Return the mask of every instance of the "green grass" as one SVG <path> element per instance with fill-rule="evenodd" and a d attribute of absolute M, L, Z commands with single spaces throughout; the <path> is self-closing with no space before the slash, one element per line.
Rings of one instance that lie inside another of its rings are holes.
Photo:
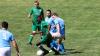
<path fill-rule="evenodd" d="M 100 43 L 99 45 L 100 39 L 100 33 L 99 35 L 100 31 L 100 1 L 98 0 L 40 0 L 41 6 L 42 8 L 43 6 L 44 10 L 51 9 L 52 11 L 56 11 L 59 15 L 60 17 L 64 19 L 66 26 L 66 39 L 64 45 L 65 43 L 65 48 L 68 49 L 73 49 L 71 50 L 67 50 L 67 55 L 60 55 L 63 56 L 100 56 Z M 27 15 L 30 9 L 33 5 L 33 0 L 0 0 L 0 22 L 4 21 L 5 20 L 9 22 L 9 30 L 14 33 L 15 37 L 17 40 L 20 50 L 22 56 L 36 56 L 36 51 L 39 49 L 37 48 L 32 48 L 26 45 L 27 41 L 27 37 L 31 32 L 31 19 L 27 18 Z M 34 39 L 33 43 L 36 43 L 38 41 L 39 37 L 37 34 Z M 12 56 L 15 56 L 16 54 L 14 48 L 12 51 Z M 50 54 L 46 55 L 49 56 L 53 56 L 51 52 Z"/>

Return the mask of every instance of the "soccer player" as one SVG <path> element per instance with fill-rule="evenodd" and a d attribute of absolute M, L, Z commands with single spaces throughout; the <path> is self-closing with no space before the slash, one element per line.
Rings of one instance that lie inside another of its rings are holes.
<path fill-rule="evenodd" d="M 41 44 L 46 43 L 49 41 L 49 40 L 46 39 L 50 39 L 46 37 L 48 36 L 47 35 L 49 31 L 48 30 L 49 20 L 51 17 L 51 10 L 47 10 L 46 12 L 46 16 L 45 21 L 42 21 L 41 24 L 41 42 L 40 40 Z M 51 39 L 53 37 L 50 38 Z M 48 46 L 48 45 L 47 44 L 47 46 Z"/>
<path fill-rule="evenodd" d="M 49 23 L 50 25 L 50 32 L 53 38 L 54 37 L 60 37 L 60 26 L 58 22 L 58 20 L 56 20 L 55 15 L 55 13 L 53 13 Z"/>
<path fill-rule="evenodd" d="M 46 15 L 45 20 L 48 24 L 48 30 L 50 30 L 50 21 L 52 21 L 52 17 L 51 19 L 52 14 L 51 10 L 47 9 L 49 10 L 46 10 Z"/>
<path fill-rule="evenodd" d="M 52 18 L 53 19 L 50 24 L 51 25 L 50 32 L 52 36 L 53 38 L 54 36 L 54 41 L 50 44 L 52 44 L 52 47 L 55 47 L 59 52 L 61 49 L 62 54 L 64 51 L 64 45 L 62 43 L 62 38 L 65 34 L 64 25 L 64 21 L 60 18 L 58 17 L 57 13 L 53 13 Z M 56 43 L 56 41 L 57 41 L 57 42 Z"/>
<path fill-rule="evenodd" d="M 44 21 L 42 21 L 41 24 L 41 40 L 35 45 L 37 46 L 43 51 L 45 52 L 41 55 L 43 56 L 49 53 L 49 51 L 45 49 L 42 45 L 44 44 L 48 46 L 46 47 L 50 47 L 50 43 L 52 39 L 51 35 L 49 34 L 48 27 L 48 23 Z"/>
<path fill-rule="evenodd" d="M 32 35 L 30 35 L 28 43 L 32 45 L 32 41 L 34 36 L 35 35 L 37 30 L 40 31 L 41 27 L 41 21 L 44 20 L 44 15 L 43 10 L 39 5 L 39 1 L 35 1 L 34 4 L 36 6 L 32 7 L 31 11 L 28 16 L 29 17 L 31 17 L 32 14 Z"/>
<path fill-rule="evenodd" d="M 13 34 L 12 33 L 8 31 L 8 23 L 5 21 L 3 21 L 2 24 L 2 29 L 0 29 L 0 56 L 11 56 L 11 48 L 10 41 L 12 43 L 13 47 L 15 47 L 17 55 L 17 56 L 21 56 L 19 54 L 19 49 L 14 37 L 13 38 Z"/>

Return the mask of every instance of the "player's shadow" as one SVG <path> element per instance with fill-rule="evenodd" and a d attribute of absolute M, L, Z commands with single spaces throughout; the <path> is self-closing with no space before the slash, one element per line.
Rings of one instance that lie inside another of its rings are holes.
<path fill-rule="evenodd" d="M 75 54 L 79 54 L 84 52 L 78 51 L 75 49 L 65 49 L 65 53 L 62 55 L 66 55 Z"/>
<path fill-rule="evenodd" d="M 65 51 L 74 51 L 76 49 L 65 49 Z"/>
<path fill-rule="evenodd" d="M 84 52 L 78 51 L 71 51 L 73 52 L 69 52 L 69 54 L 79 54 Z"/>

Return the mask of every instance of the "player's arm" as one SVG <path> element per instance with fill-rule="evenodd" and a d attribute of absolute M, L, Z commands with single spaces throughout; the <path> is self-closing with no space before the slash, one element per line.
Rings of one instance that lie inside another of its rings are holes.
<path fill-rule="evenodd" d="M 15 40 L 13 40 L 12 43 L 13 47 L 16 49 L 17 55 L 18 56 L 20 56 L 19 51 L 18 45 L 17 44 Z"/>
<path fill-rule="evenodd" d="M 30 14 L 29 12 L 28 16 L 30 19 L 32 14 L 33 14 L 33 10 L 31 9 Z"/>
<path fill-rule="evenodd" d="M 42 8 L 41 17 L 42 15 L 42 20 L 44 20 L 44 12 Z"/>
<path fill-rule="evenodd" d="M 28 18 L 31 18 L 31 14 L 28 14 Z"/>

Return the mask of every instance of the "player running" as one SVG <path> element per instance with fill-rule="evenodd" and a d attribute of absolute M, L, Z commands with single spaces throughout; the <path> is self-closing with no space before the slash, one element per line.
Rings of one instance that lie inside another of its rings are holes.
<path fill-rule="evenodd" d="M 32 7 L 31 11 L 28 16 L 30 18 L 32 14 L 32 33 L 29 37 L 28 44 L 32 45 L 32 41 L 34 36 L 35 35 L 37 30 L 40 31 L 41 27 L 41 21 L 44 20 L 44 16 L 43 9 L 39 6 L 39 2 L 37 1 L 35 1 L 34 4 L 36 6 Z"/>

